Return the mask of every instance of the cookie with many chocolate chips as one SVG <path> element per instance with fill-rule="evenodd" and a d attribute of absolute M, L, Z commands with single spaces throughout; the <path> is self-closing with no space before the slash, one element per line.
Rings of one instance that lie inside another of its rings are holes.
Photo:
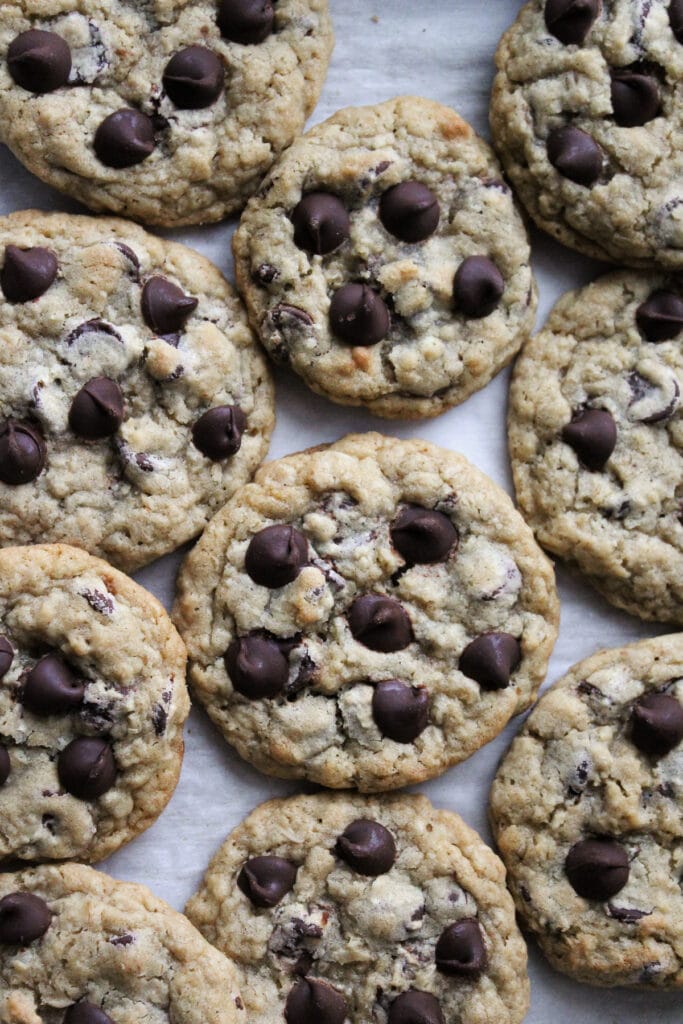
<path fill-rule="evenodd" d="M 491 793 L 491 820 L 520 918 L 534 933 L 552 965 L 586 984 L 683 989 L 683 895 L 680 884 L 683 860 L 683 635 L 677 634 L 600 652 L 576 665 L 540 699 L 500 765 Z"/>
<path fill-rule="evenodd" d="M 327 0 L 153 0 L 142 4 L 123 0 L 51 0 L 50 4 L 5 0 L 0 11 L 0 138 L 36 176 L 96 210 L 120 214 L 156 225 L 175 226 L 218 221 L 242 207 L 276 157 L 300 133 L 320 94 L 334 41 Z"/>
<path fill-rule="evenodd" d="M 26 212 L 0 218 L 0 545 L 56 540 L 77 544 L 129 571 L 173 549 L 197 534 L 237 487 L 247 481 L 266 452 L 273 423 L 273 392 L 265 361 L 257 350 L 240 302 L 219 272 L 195 251 L 156 238 L 123 221 Z"/>
<path fill-rule="evenodd" d="M 182 728 L 190 708 L 185 681 L 185 647 L 163 608 L 151 594 L 108 564 L 78 549 L 59 544 L 0 549 L 0 862 L 18 858 L 28 861 L 76 859 L 95 862 L 104 858 L 152 824 L 170 799 L 179 775 L 183 752 Z"/>
<path fill-rule="evenodd" d="M 123 1024 L 134 1021 L 153 1021 L 157 1024 L 244 1024 L 246 1016 L 237 985 L 236 971 L 227 959 L 207 943 L 187 919 L 140 885 L 117 881 L 84 865 L 67 864 L 38 867 L 11 874 L 0 874 L 0 1019 L 7 1024 L 25 1024 L 43 1021 L 47 1024 Z"/>
<path fill-rule="evenodd" d="M 523 6 L 516 22 L 503 37 L 496 56 L 498 70 L 493 89 L 490 115 L 494 144 L 518 196 L 538 225 L 568 246 L 593 257 L 637 267 L 659 266 L 683 270 L 683 10 L 676 0 L 532 0 Z"/>
<path fill-rule="evenodd" d="M 683 625 L 683 292 L 679 282 L 662 275 L 621 272 L 604 276 L 587 287 L 563 296 L 552 311 L 544 328 L 524 348 L 513 373 L 509 412 L 509 445 L 519 507 L 542 545 L 578 566 L 609 601 L 637 616 Z"/>
<path fill-rule="evenodd" d="M 380 792 L 439 775 L 496 736 L 512 716 L 529 707 L 543 678 L 557 631 L 558 606 L 552 569 L 505 493 L 460 456 L 424 442 L 366 434 L 268 463 L 215 517 L 180 571 L 174 618 L 189 648 L 191 686 L 215 723 L 243 757 L 267 773 L 287 778 L 306 778 L 331 787 Z"/>
<path fill-rule="evenodd" d="M 276 165 L 246 209 L 233 242 L 238 285 L 247 303 L 252 324 L 274 360 L 289 364 L 313 390 L 345 405 L 364 405 L 378 415 L 411 419 L 437 415 L 483 387 L 515 354 L 533 325 L 536 295 L 526 231 L 492 151 L 453 110 L 422 98 L 402 97 L 376 106 L 343 110 L 296 141 Z"/>
<path fill-rule="evenodd" d="M 185 912 L 207 939 L 235 961 L 246 1009 L 252 1024 L 367 1024 L 441 1024 L 445 1022 L 518 1024 L 525 1015 L 529 1000 L 525 945 L 518 932 L 501 862 L 456 814 L 435 810 L 425 797 L 402 795 L 378 799 L 323 794 L 271 801 L 258 808 L 235 829 L 212 860 L 199 892 L 189 901 Z"/>

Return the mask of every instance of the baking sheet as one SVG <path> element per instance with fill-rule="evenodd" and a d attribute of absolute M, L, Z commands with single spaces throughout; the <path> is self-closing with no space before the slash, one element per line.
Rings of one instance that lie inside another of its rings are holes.
<path fill-rule="evenodd" d="M 327 83 L 311 124 L 324 119 L 342 106 L 374 103 L 404 92 L 426 96 L 452 106 L 488 139 L 487 110 L 495 47 L 501 34 L 517 15 L 517 0 L 331 0 L 337 42 Z M 186 755 L 179 787 L 161 819 L 146 833 L 101 866 L 118 878 L 142 882 L 179 910 L 195 889 L 212 854 L 228 833 L 256 804 L 270 797 L 295 792 L 298 786 L 261 776 L 227 747 L 202 712 L 194 709 L 186 730 Z M 403 437 L 422 437 L 462 453 L 512 493 L 505 438 L 505 415 L 508 373 L 504 373 L 460 407 L 424 424 L 381 421 L 359 410 L 339 408 L 307 391 L 295 376 L 285 371 L 276 373 L 278 420 L 270 451 L 271 458 L 337 438 L 350 431 L 376 429 Z M 527 1024 L 599 1024 L 682 1024 L 683 999 L 679 993 L 644 993 L 583 987 L 552 971 L 530 941 L 532 1001 Z M 576 576 L 559 567 L 558 578 L 562 607 L 560 636 L 549 668 L 548 683 L 559 678 L 571 664 L 605 646 L 614 646 L 666 631 L 617 612 Z M 498 739 L 441 778 L 419 787 L 437 806 L 457 811 L 490 842 L 486 813 L 488 789 L 498 761 L 519 725 L 515 721 Z M 536 233 L 534 237 L 534 264 L 540 287 L 539 325 L 561 292 L 589 281 L 602 268 Z M 32 178 L 0 145 L 0 213 L 31 207 L 84 213 L 83 209 Z M 205 253 L 232 279 L 230 244 L 233 224 L 164 233 Z M 139 572 L 136 578 L 170 607 L 180 554 L 176 553 Z"/>

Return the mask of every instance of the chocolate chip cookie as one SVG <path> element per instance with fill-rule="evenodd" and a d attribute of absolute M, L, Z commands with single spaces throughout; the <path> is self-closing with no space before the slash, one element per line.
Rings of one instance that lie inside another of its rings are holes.
<path fill-rule="evenodd" d="M 496 54 L 497 71 L 490 110 L 494 143 L 516 192 L 537 224 L 565 244 L 590 256 L 636 267 L 660 266 L 683 270 L 683 7 L 678 0 L 533 0 L 522 8 L 516 22 L 503 38 Z"/>
<path fill-rule="evenodd" d="M 512 902 L 505 888 L 503 864 L 456 814 L 435 810 L 425 797 L 402 795 L 376 799 L 327 794 L 270 801 L 257 809 L 231 834 L 211 863 L 200 890 L 189 902 L 185 912 L 205 936 L 236 962 L 243 999 L 252 1024 L 367 1024 L 441 1024 L 445 1022 L 515 1024 L 523 1019 L 529 1002 L 525 946 L 516 926 Z"/>
<path fill-rule="evenodd" d="M 601 652 L 578 664 L 542 697 L 500 765 L 491 793 L 491 818 L 519 915 L 536 936 L 553 966 L 590 984 L 667 988 L 683 988 L 683 894 L 680 886 L 683 850 L 683 635 L 677 634 Z"/>
<path fill-rule="evenodd" d="M 275 158 L 298 134 L 318 100 L 334 42 L 327 0 L 155 0 L 143 4 L 120 0 L 52 0 L 48 5 L 22 0 L 6 0 L 0 12 L 0 138 L 35 175 L 96 210 L 117 213 L 157 225 L 174 226 L 217 221 L 241 208 Z"/>
<path fill-rule="evenodd" d="M 104 858 L 152 824 L 168 802 L 178 780 L 183 754 L 183 725 L 190 708 L 185 682 L 186 651 L 165 610 L 151 594 L 104 562 L 76 548 L 59 544 L 0 549 L 0 863 L 15 858 L 30 861 L 75 859 L 95 862 Z"/>
<path fill-rule="evenodd" d="M 209 518 L 250 475 L 266 453 L 273 424 L 273 394 L 268 371 L 249 330 L 241 304 L 219 272 L 193 250 L 152 237 L 136 226 L 117 220 L 28 212 L 0 218 L 0 544 L 60 541 L 77 544 L 129 571 L 179 546 L 201 530 Z"/>
<path fill-rule="evenodd" d="M 201 937 L 185 918 L 140 885 L 120 882 L 83 865 L 67 864 L 26 870 L 15 874 L 0 874 L 0 1019 L 7 1024 L 125 1024 L 135 1021 L 181 1024 L 238 1024 L 247 1020 L 232 964 Z"/>
<path fill-rule="evenodd" d="M 453 110 L 422 98 L 402 97 L 376 106 L 344 109 L 300 139 L 282 156 L 244 213 L 233 243 L 238 285 L 246 300 L 252 324 L 273 359 L 291 366 L 314 391 L 345 405 L 363 405 L 380 416 L 407 418 L 433 417 L 483 387 L 512 358 L 533 325 L 536 295 L 526 231 L 492 151 Z"/>
<path fill-rule="evenodd" d="M 500 732 L 511 716 L 529 707 L 544 677 L 557 630 L 558 608 L 553 571 L 506 494 L 462 457 L 424 442 L 365 434 L 270 463 L 216 515 L 180 571 L 174 617 L 190 651 L 190 684 L 217 726 L 243 757 L 270 775 L 308 779 L 331 787 L 381 791 L 434 777 L 472 753 Z"/>
<path fill-rule="evenodd" d="M 662 275 L 621 272 L 602 277 L 586 288 L 565 295 L 554 308 L 544 329 L 526 345 L 515 367 L 510 395 L 509 440 L 515 484 L 520 508 L 543 546 L 577 565 L 608 600 L 637 616 L 683 625 L 683 293 L 680 282 Z"/>

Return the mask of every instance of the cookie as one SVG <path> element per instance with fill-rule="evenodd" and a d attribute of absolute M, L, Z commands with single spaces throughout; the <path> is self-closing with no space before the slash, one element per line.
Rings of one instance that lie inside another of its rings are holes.
<path fill-rule="evenodd" d="M 522 1021 L 528 1006 L 525 945 L 516 927 L 513 906 L 505 887 L 503 866 L 475 832 L 453 813 L 435 810 L 425 797 L 402 795 L 382 798 L 324 794 L 271 801 L 256 809 L 230 836 L 214 857 L 198 893 L 188 902 L 186 913 L 207 939 L 235 961 L 247 1012 L 253 1024 L 344 1024 L 399 1024 L 403 1022 L 478 1024 L 484 1021 L 512 1024 Z"/>
<path fill-rule="evenodd" d="M 484 386 L 513 357 L 533 325 L 537 299 L 526 232 L 493 152 L 453 110 L 422 98 L 402 97 L 376 106 L 344 109 L 294 143 L 278 162 L 246 209 L 233 241 L 238 286 L 246 301 L 253 326 L 270 355 L 279 363 L 287 363 L 314 391 L 345 405 L 363 405 L 380 416 L 410 419 L 437 415 Z"/>
<path fill-rule="evenodd" d="M 522 8 L 516 22 L 502 38 L 496 55 L 497 73 L 493 88 L 490 116 L 494 144 L 520 200 L 539 226 L 570 247 L 592 257 L 638 267 L 659 266 L 683 270 L 683 9 L 677 0 L 610 0 L 533 0 Z"/>
<path fill-rule="evenodd" d="M 683 988 L 683 894 L 680 886 L 683 852 L 683 635 L 677 634 L 600 652 L 576 665 L 540 699 L 500 766 L 490 794 L 493 827 L 520 918 L 536 937 L 554 967 L 589 984 L 666 988 Z"/>
<path fill-rule="evenodd" d="M 143 886 L 118 881 L 83 865 L 65 864 L 25 870 L 15 874 L 0 874 L 0 1019 L 7 1024 L 132 1024 L 136 1021 L 162 1022 L 171 1020 L 176 1024 L 236 1024 L 247 1020 L 232 965 L 205 941 L 187 920 Z"/>
<path fill-rule="evenodd" d="M 170 799 L 179 776 L 183 752 L 183 725 L 190 708 L 185 682 L 186 651 L 165 610 L 154 597 L 123 574 L 80 549 L 58 544 L 0 549 L 0 855 L 0 863 L 16 858 L 26 861 L 102 860 L 152 824 Z"/>
<path fill-rule="evenodd" d="M 98 211 L 111 212 L 166 227 L 218 221 L 241 208 L 277 155 L 300 133 L 320 94 L 334 42 L 327 0 L 159 0 L 142 4 L 121 0 L 55 0 L 46 5 L 30 0 L 6 0 L 0 14 L 0 137 L 34 175 Z"/>
<path fill-rule="evenodd" d="M 529 707 L 544 676 L 557 631 L 558 605 L 552 569 L 505 493 L 461 456 L 424 442 L 365 434 L 270 463 L 216 515 L 180 570 L 174 619 L 189 648 L 191 686 L 219 729 L 240 755 L 266 773 L 287 778 L 306 778 L 329 787 L 378 792 L 437 776 L 496 736 L 512 716 Z"/>
<path fill-rule="evenodd" d="M 526 345 L 515 367 L 510 393 L 509 443 L 519 507 L 543 546 L 578 566 L 602 594 L 613 603 L 639 617 L 683 625 L 683 291 L 680 282 L 662 275 L 621 272 L 602 277 L 588 287 L 565 295 L 554 308 L 544 329 Z"/>
<path fill-rule="evenodd" d="M 252 473 L 266 453 L 273 424 L 273 393 L 268 370 L 249 330 L 241 303 L 219 272 L 193 250 L 154 237 L 123 221 L 26 212 L 0 219 L 0 545 L 50 541 L 74 543 L 130 571 L 175 548 L 198 533 L 210 517 Z"/>

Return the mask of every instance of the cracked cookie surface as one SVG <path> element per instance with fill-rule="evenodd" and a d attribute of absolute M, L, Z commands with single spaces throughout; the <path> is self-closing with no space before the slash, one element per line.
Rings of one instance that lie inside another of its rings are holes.
<path fill-rule="evenodd" d="M 180 570 L 174 619 L 189 648 L 191 686 L 218 727 L 243 757 L 267 773 L 288 778 L 307 778 L 330 787 L 380 791 L 435 777 L 497 735 L 511 717 L 530 705 L 543 678 L 557 631 L 558 606 L 552 569 L 506 494 L 462 457 L 424 442 L 366 434 L 347 437 L 330 446 L 293 455 L 269 464 L 218 513 Z"/>
<path fill-rule="evenodd" d="M 494 143 L 517 194 L 538 225 L 570 247 L 597 258 L 638 267 L 658 264 L 679 271 L 683 266 L 683 27 L 670 0 L 618 0 L 571 3 L 566 0 L 534 0 L 526 4 L 500 43 L 496 58 L 498 70 L 492 93 L 491 122 Z"/>
<path fill-rule="evenodd" d="M 533 325 L 537 297 L 526 230 L 493 152 L 453 110 L 423 98 L 401 97 L 375 106 L 342 110 L 295 142 L 280 159 L 246 209 L 233 241 L 238 286 L 247 303 L 252 324 L 274 361 L 287 363 L 313 390 L 341 404 L 363 405 L 383 417 L 417 418 L 436 415 L 483 387 L 514 356 Z"/>
<path fill-rule="evenodd" d="M 584 983 L 669 988 L 683 988 L 683 897 L 680 884 L 683 863 L 683 637 L 671 635 L 596 654 L 573 667 L 567 675 L 543 695 L 501 763 L 491 791 L 491 820 L 519 915 L 535 935 L 553 965 Z"/>
<path fill-rule="evenodd" d="M 142 4 L 119 0 L 7 0 L 0 15 L 0 137 L 33 174 L 96 210 L 115 213 L 165 227 L 218 221 L 241 208 L 275 158 L 300 132 L 320 93 L 334 42 L 327 0 L 268 0 L 260 4 L 231 0 L 147 0 Z"/>

